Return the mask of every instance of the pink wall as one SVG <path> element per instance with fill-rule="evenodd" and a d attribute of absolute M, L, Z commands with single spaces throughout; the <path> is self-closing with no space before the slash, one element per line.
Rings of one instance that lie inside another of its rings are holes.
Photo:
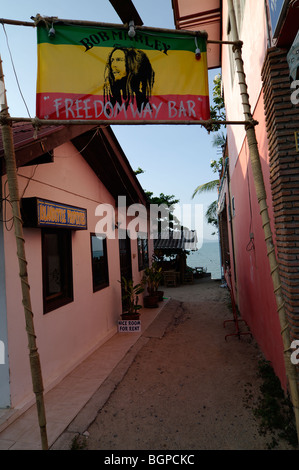
<path fill-rule="evenodd" d="M 286 386 L 285 369 L 283 357 L 283 348 L 275 298 L 274 293 L 261 218 L 253 180 L 244 126 L 229 126 L 227 133 L 228 139 L 231 186 L 231 195 L 235 201 L 235 215 L 233 219 L 234 242 L 236 273 L 235 293 L 241 315 L 247 322 L 267 360 L 270 360 L 284 387 Z M 254 118 L 260 123 L 256 128 L 256 132 L 265 185 L 268 197 L 268 204 L 273 233 L 273 213 L 270 186 L 267 136 L 265 122 L 262 90 L 261 71 L 267 45 L 264 2 L 246 2 L 245 13 L 240 38 L 244 44 L 242 52 L 251 108 Z M 225 99 L 228 119 L 240 120 L 244 119 L 238 82 L 236 76 L 232 84 L 230 69 L 228 47 L 223 45 L 223 75 Z M 223 31 L 227 31 L 227 2 L 224 2 Z M 250 241 L 250 233 L 254 234 L 254 250 Z"/>
<path fill-rule="evenodd" d="M 26 255 L 28 263 L 28 272 L 37 341 L 43 373 L 44 386 L 46 390 L 52 386 L 96 348 L 117 332 L 117 321 L 121 313 L 120 273 L 118 239 L 107 239 L 109 274 L 109 286 L 93 294 L 92 287 L 91 254 L 90 247 L 90 233 L 94 231 L 99 218 L 94 215 L 97 205 L 104 202 L 114 205 L 114 200 L 93 172 L 87 163 L 69 142 L 54 150 L 54 163 L 38 165 L 33 176 L 34 166 L 18 169 L 21 196 L 29 179 L 33 175 L 25 192 L 24 197 L 36 196 L 63 203 L 86 208 L 88 216 L 88 230 L 72 232 L 73 272 L 74 301 L 44 315 L 42 298 L 41 245 L 41 229 L 24 229 Z M 21 301 L 21 290 L 19 280 L 15 238 L 13 231 L 5 231 L 6 272 L 8 325 L 8 338 L 10 362 L 11 396 L 12 407 L 17 407 L 33 398 L 23 307 Z M 132 261 L 134 274 L 137 283 L 142 273 L 138 271 L 137 241 L 132 239 L 132 253 L 137 254 Z"/>
<path fill-rule="evenodd" d="M 235 287 L 238 306 L 242 316 L 246 321 L 266 358 L 271 361 L 276 372 L 285 387 L 285 370 L 283 356 L 283 345 L 280 332 L 280 327 L 269 264 L 267 254 L 263 228 L 253 180 L 250 161 L 248 165 L 249 153 L 247 143 L 245 142 L 238 158 L 231 182 L 231 194 L 235 199 L 236 212 L 233 221 L 235 248 L 236 276 L 237 280 Z M 260 123 L 256 130 L 262 162 L 265 184 L 269 195 L 269 170 L 265 157 L 267 153 L 266 142 L 263 142 L 265 131 L 263 119 L 263 100 L 261 95 L 256 111 L 255 117 Z M 270 218 L 273 222 L 271 198 L 268 202 Z M 254 248 L 250 240 L 250 232 L 254 235 Z"/>

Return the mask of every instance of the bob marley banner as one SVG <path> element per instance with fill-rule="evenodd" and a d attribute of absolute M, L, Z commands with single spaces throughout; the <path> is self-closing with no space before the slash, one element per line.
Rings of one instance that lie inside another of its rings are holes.
<path fill-rule="evenodd" d="M 125 28 L 79 26 L 54 23 L 55 32 L 49 30 L 43 22 L 37 25 L 38 53 L 37 98 L 36 115 L 41 119 L 73 120 L 138 121 L 197 121 L 210 119 L 209 104 L 206 41 L 205 37 L 179 34 L 174 31 L 157 33 L 149 30 L 135 30 L 135 37 L 130 37 Z"/>

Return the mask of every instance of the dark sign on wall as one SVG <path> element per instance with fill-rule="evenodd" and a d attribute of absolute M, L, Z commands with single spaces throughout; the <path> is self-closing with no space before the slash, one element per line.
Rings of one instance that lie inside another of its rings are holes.
<path fill-rule="evenodd" d="M 34 197 L 35 198 L 23 198 L 21 202 L 23 223 L 25 227 L 31 227 L 42 228 L 44 227 L 67 228 L 75 230 L 83 230 L 87 229 L 87 210 L 82 208 L 81 208 Z"/>

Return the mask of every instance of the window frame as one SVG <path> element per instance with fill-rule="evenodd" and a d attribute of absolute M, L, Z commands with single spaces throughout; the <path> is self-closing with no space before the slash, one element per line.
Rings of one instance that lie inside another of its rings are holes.
<path fill-rule="evenodd" d="M 105 234 L 100 234 L 90 233 L 90 239 L 91 261 L 92 281 L 92 285 L 93 291 L 94 293 L 99 291 L 109 286 L 109 272 L 108 255 L 107 238 Z M 101 239 L 103 243 L 103 248 L 105 267 L 104 265 L 105 271 L 105 278 L 102 282 L 98 283 L 95 282 L 94 262 L 93 251 L 93 244 L 92 240 L 94 236 L 98 239 Z"/>
<path fill-rule="evenodd" d="M 138 236 L 137 239 L 137 247 L 138 263 L 138 267 L 139 271 L 143 270 L 149 266 L 149 254 L 148 241 L 147 236 L 142 237 Z M 145 249 L 145 244 L 146 246 L 146 250 Z M 145 251 L 146 252 L 146 256 L 145 253 Z"/>
<path fill-rule="evenodd" d="M 48 313 L 74 301 L 73 288 L 73 272 L 72 249 L 72 233 L 70 229 L 54 228 L 43 228 L 41 231 L 42 259 L 42 263 L 43 311 L 44 315 Z M 60 271 L 62 278 L 62 290 L 54 294 L 48 293 L 48 266 L 47 245 L 46 236 L 50 234 L 57 235 L 58 243 Z"/>

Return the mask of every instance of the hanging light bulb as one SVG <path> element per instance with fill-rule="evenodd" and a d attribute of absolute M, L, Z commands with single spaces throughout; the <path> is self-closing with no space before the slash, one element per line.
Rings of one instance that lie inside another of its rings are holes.
<path fill-rule="evenodd" d="M 197 41 L 197 37 L 195 37 L 195 43 L 196 47 L 195 54 L 196 60 L 200 60 L 201 56 L 201 50 L 199 49 Z"/>
<path fill-rule="evenodd" d="M 129 29 L 128 34 L 130 38 L 131 38 L 135 37 L 136 33 L 135 30 L 134 21 L 130 21 L 129 24 Z"/>
<path fill-rule="evenodd" d="M 53 25 L 53 23 L 48 33 L 48 35 L 50 38 L 54 38 L 56 33 L 54 28 Z"/>
<path fill-rule="evenodd" d="M 199 48 L 197 48 L 195 52 L 196 60 L 200 60 L 201 56 L 201 52 Z"/>

